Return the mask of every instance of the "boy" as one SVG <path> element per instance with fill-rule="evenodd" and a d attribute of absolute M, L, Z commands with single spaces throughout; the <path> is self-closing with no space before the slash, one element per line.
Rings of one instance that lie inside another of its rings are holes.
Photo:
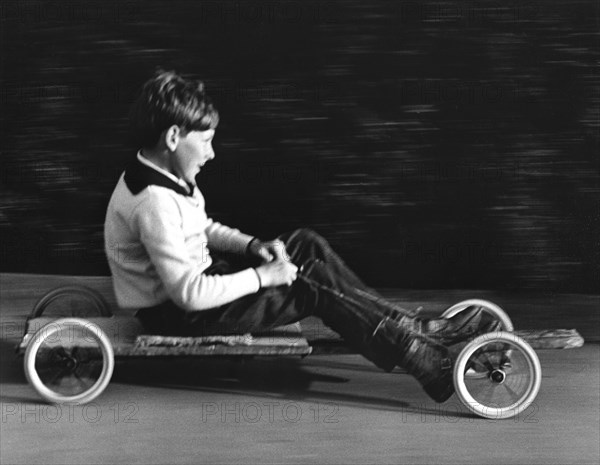
<path fill-rule="evenodd" d="M 216 222 L 206 216 L 204 199 L 196 184 L 196 176 L 215 155 L 211 145 L 219 120 L 218 113 L 206 95 L 202 82 L 185 79 L 173 72 L 161 72 L 145 84 L 132 109 L 133 132 L 141 149 L 120 178 L 109 203 L 105 224 L 105 246 L 119 305 L 137 316 L 149 332 L 178 335 L 196 335 L 257 332 L 297 321 L 309 315 L 317 316 L 345 339 L 347 343 L 381 368 L 390 371 L 398 365 L 414 375 L 434 401 L 442 402 L 452 395 L 452 360 L 459 347 L 472 337 L 498 328 L 498 322 L 480 309 L 472 307 L 451 319 L 429 320 L 414 318 L 396 308 L 367 286 L 351 271 L 323 238 L 311 230 L 295 230 L 267 243 Z M 222 257 L 219 252 L 238 255 L 238 262 Z"/>

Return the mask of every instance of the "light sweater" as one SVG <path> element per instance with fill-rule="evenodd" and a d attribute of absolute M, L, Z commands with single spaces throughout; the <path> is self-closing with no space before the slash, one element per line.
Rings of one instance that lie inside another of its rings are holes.
<path fill-rule="evenodd" d="M 133 313 L 139 309 L 160 304 L 170 299 L 181 308 L 192 311 L 204 310 L 222 305 L 259 290 L 260 284 L 257 273 L 251 268 L 229 275 L 206 275 L 202 273 L 213 263 L 208 247 L 218 250 L 243 254 L 252 237 L 214 221 L 206 216 L 204 199 L 198 188 L 167 174 L 158 167 L 138 154 L 138 158 L 121 176 L 111 197 L 107 210 L 104 229 L 105 249 L 113 279 L 113 285 L 119 306 Z"/>

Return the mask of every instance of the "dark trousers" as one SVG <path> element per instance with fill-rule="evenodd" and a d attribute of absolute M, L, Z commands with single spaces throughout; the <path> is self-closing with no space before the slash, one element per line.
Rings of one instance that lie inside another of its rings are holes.
<path fill-rule="evenodd" d="M 168 302 L 155 307 L 140 310 L 137 315 L 148 331 L 157 334 L 197 336 L 216 334 L 235 334 L 264 332 L 278 326 L 292 323 L 308 316 L 320 317 L 323 323 L 341 335 L 348 345 L 379 365 L 387 369 L 391 368 L 385 356 L 372 342 L 372 336 L 381 321 L 387 317 L 398 319 L 408 312 L 390 303 L 375 291 L 364 284 L 332 249 L 326 240 L 312 230 L 300 229 L 280 236 L 293 263 L 299 267 L 298 279 L 290 286 L 281 286 L 261 289 L 257 293 L 245 296 L 230 303 L 213 309 L 194 312 L 185 311 Z M 211 274 L 228 274 L 255 264 L 240 258 L 229 260 L 216 257 L 206 273 Z"/>

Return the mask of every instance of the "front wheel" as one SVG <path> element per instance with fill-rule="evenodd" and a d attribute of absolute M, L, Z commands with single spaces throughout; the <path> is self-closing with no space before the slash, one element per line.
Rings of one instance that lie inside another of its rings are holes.
<path fill-rule="evenodd" d="M 68 402 L 81 404 L 89 402 L 101 394 L 108 384 L 114 369 L 114 353 L 108 337 L 98 326 L 83 319 L 71 318 L 63 318 L 49 323 L 36 332 L 26 349 L 24 360 L 25 373 L 28 380 L 41 397 L 52 403 L 64 403 Z"/>
<path fill-rule="evenodd" d="M 506 332 L 497 332 L 481 335 L 473 340 L 459 353 L 454 366 L 454 383 L 457 395 L 463 404 L 474 413 L 484 418 L 497 419 L 509 418 L 519 414 L 529 407 L 539 392 L 542 376 L 540 363 L 536 353 L 527 342 L 512 333 Z M 469 372 L 473 369 L 486 376 L 470 376 Z"/>

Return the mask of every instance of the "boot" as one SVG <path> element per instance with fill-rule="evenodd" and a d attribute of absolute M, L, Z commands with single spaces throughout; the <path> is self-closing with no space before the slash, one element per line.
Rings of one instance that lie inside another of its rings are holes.
<path fill-rule="evenodd" d="M 386 354 L 388 359 L 396 365 L 401 367 L 416 378 L 428 395 L 437 402 L 441 403 L 448 399 L 454 392 L 453 380 L 453 356 L 448 348 L 429 338 L 412 330 L 406 322 L 402 323 L 386 317 L 378 325 L 373 334 L 371 347 L 379 354 Z"/>
<path fill-rule="evenodd" d="M 400 324 L 410 329 L 415 332 L 423 334 L 445 346 L 450 346 L 467 342 L 472 339 L 482 334 L 493 332 L 501 329 L 501 323 L 497 318 L 487 312 L 486 313 L 482 307 L 472 306 L 450 318 L 424 319 L 404 317 L 400 318 Z"/>
<path fill-rule="evenodd" d="M 437 402 L 444 402 L 454 393 L 453 378 L 453 367 L 456 356 L 468 341 L 479 335 L 500 329 L 500 321 L 479 307 L 471 307 L 448 319 L 434 319 L 428 320 L 403 316 L 398 319 L 387 317 L 382 320 L 373 333 L 371 346 L 374 352 L 379 354 L 379 366 L 388 370 L 395 365 L 400 366 L 417 379 L 429 396 Z"/>

